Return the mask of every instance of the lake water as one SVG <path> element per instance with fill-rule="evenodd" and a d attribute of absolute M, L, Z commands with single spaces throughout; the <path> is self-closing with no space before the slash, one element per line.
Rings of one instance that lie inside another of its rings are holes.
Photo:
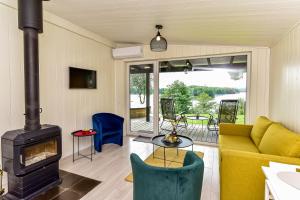
<path fill-rule="evenodd" d="M 222 100 L 227 99 L 241 99 L 239 98 L 246 100 L 246 92 L 240 92 L 242 93 L 233 94 L 219 95 L 214 98 L 214 101 L 218 103 Z M 145 103 L 141 105 L 138 95 L 133 94 L 132 96 L 131 94 L 131 108 L 141 108 L 145 107 Z M 150 98 L 150 105 L 153 109 L 153 95 L 151 95 Z M 192 101 L 193 105 L 195 105 L 199 102 L 196 100 L 194 100 Z"/>

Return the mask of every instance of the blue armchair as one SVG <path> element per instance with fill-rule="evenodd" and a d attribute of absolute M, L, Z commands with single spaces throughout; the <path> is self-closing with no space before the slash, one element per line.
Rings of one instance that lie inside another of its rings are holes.
<path fill-rule="evenodd" d="M 95 136 L 94 137 L 94 143 L 96 151 L 101 152 L 102 150 L 102 146 L 103 144 L 112 143 L 117 144 L 121 146 L 123 145 L 123 126 L 124 118 L 121 117 L 117 115 L 110 113 L 97 113 L 99 114 L 94 114 L 92 117 L 93 125 L 93 129 L 97 132 Z"/>
<path fill-rule="evenodd" d="M 135 154 L 130 155 L 131 160 L 133 176 L 133 200 L 196 200 L 200 200 L 202 187 L 204 167 L 204 163 L 202 159 L 197 156 L 194 152 L 187 152 L 184 160 L 184 164 L 182 168 L 164 168 L 151 166 L 146 164 Z"/>

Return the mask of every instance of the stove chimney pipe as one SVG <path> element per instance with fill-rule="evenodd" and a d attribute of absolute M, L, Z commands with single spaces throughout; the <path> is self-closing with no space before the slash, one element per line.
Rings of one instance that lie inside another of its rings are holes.
<path fill-rule="evenodd" d="M 23 30 L 24 34 L 24 69 L 25 91 L 25 125 L 24 129 L 30 131 L 37 130 L 41 128 L 40 121 L 40 110 L 39 87 L 39 60 L 38 37 L 38 33 L 43 33 L 43 17 L 42 0 L 18 0 L 18 15 L 19 29 Z"/>

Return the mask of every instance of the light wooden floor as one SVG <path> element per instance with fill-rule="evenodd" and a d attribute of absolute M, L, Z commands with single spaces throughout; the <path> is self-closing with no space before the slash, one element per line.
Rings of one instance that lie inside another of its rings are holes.
<path fill-rule="evenodd" d="M 132 183 L 128 183 L 124 179 L 131 171 L 131 167 L 129 157 L 130 153 L 137 153 L 143 160 L 152 153 L 152 144 L 132 141 L 134 138 L 125 137 L 124 142 L 124 146 L 120 147 L 116 145 L 110 144 L 103 146 L 103 153 L 97 153 L 92 163 L 86 159 L 81 159 L 73 163 L 72 161 L 72 157 L 65 158 L 60 163 L 60 168 L 67 171 L 102 181 L 102 183 L 81 199 L 86 200 L 132 200 Z M 205 170 L 204 181 L 202 191 L 202 200 L 219 200 L 219 178 L 218 149 L 214 147 L 195 145 L 193 150 L 204 152 Z"/>

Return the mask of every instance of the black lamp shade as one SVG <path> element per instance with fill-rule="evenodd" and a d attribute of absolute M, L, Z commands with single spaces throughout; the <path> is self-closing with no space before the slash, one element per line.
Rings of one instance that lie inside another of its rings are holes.
<path fill-rule="evenodd" d="M 167 41 L 164 37 L 160 36 L 160 40 L 157 40 L 157 36 L 153 38 L 150 43 L 150 47 L 152 51 L 159 52 L 166 51 L 167 49 Z"/>
<path fill-rule="evenodd" d="M 157 30 L 157 35 L 151 40 L 150 45 L 151 51 L 158 52 L 166 51 L 167 49 L 167 40 L 163 37 L 161 35 L 159 30 L 163 28 L 163 26 L 161 25 L 156 25 L 156 27 L 158 31 Z"/>

